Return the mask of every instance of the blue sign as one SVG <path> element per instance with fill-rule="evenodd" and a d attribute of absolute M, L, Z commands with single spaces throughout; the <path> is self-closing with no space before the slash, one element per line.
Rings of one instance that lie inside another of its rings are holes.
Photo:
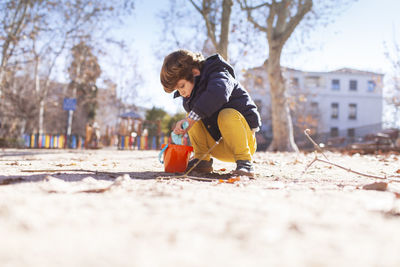
<path fill-rule="evenodd" d="M 64 110 L 74 110 L 76 109 L 76 105 L 77 103 L 76 98 L 64 98 L 63 107 Z"/>

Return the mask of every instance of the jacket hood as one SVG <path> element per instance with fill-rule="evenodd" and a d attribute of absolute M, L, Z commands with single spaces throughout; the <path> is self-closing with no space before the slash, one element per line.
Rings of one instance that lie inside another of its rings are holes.
<path fill-rule="evenodd" d="M 225 60 L 222 56 L 218 54 L 214 54 L 206 59 L 202 68 L 201 73 L 207 74 L 208 72 L 212 72 L 219 68 L 224 67 L 226 68 L 233 77 L 234 78 L 236 78 L 236 76 L 234 71 L 231 65 L 225 61 Z"/>
<path fill-rule="evenodd" d="M 208 76 L 208 73 L 214 72 L 220 68 L 226 68 L 231 75 L 235 78 L 236 78 L 236 76 L 234 70 L 231 65 L 224 60 L 222 56 L 218 54 L 214 54 L 206 59 L 200 71 L 200 76 L 196 77 L 195 78 L 195 83 L 204 78 Z M 177 97 L 181 96 L 177 90 L 176 92 L 174 92 L 173 98 L 177 98 Z"/>

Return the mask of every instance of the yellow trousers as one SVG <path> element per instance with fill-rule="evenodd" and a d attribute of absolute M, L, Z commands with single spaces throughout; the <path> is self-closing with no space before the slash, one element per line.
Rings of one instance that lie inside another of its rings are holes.
<path fill-rule="evenodd" d="M 199 159 L 205 156 L 204 160 L 210 160 L 211 155 L 212 156 L 222 161 L 229 162 L 235 162 L 238 160 L 247 160 L 251 161 L 257 147 L 255 136 L 254 132 L 250 128 L 246 120 L 241 113 L 234 109 L 230 108 L 227 108 L 220 111 L 218 117 L 218 124 L 222 137 L 221 142 L 207 155 L 205 155 L 209 149 L 215 144 L 215 140 L 211 136 L 204 125 L 202 121 L 197 121 L 188 132 L 190 140 L 194 150 L 194 157 Z"/>

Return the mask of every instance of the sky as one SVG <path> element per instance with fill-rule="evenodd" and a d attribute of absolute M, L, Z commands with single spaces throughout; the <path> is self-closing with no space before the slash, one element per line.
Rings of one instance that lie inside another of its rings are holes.
<path fill-rule="evenodd" d="M 345 67 L 382 73 L 388 78 L 391 69 L 389 61 L 385 56 L 385 43 L 392 45 L 395 39 L 400 45 L 400 18 L 399 14 L 400 8 L 400 0 L 359 0 L 336 17 L 334 22 L 324 27 L 320 27 L 311 33 L 307 41 L 307 45 L 312 47 L 312 51 L 304 51 L 299 55 L 282 58 L 282 65 L 306 71 L 330 71 Z M 157 58 L 154 52 L 154 48 L 160 45 L 159 38 L 162 28 L 161 22 L 156 17 L 160 10 L 168 6 L 168 0 L 138 0 L 136 7 L 135 16 L 126 21 L 125 26 L 121 31 L 127 41 L 132 45 L 132 49 L 136 51 L 139 69 L 143 78 L 143 83 L 138 89 L 139 100 L 143 106 L 151 108 L 153 106 L 163 108 L 171 113 L 182 111 L 179 100 L 173 100 L 172 95 L 164 92 L 159 81 L 159 74 L 163 58 Z M 254 63 L 253 67 L 260 65 L 266 58 Z"/>

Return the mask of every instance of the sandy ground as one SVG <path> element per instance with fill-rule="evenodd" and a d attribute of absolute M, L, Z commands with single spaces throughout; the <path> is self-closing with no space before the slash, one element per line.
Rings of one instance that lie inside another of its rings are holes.
<path fill-rule="evenodd" d="M 254 180 L 242 179 L 233 183 L 214 181 L 210 182 L 178 179 L 160 180 L 156 177 L 169 175 L 163 172 L 163 165 L 158 162 L 158 151 L 76 150 L 9 150 L 0 151 L 0 266 L 163 266 L 322 266 L 400 266 L 400 182 L 389 182 L 385 191 L 366 190 L 362 187 L 377 181 L 321 162 L 314 162 L 304 175 L 305 166 L 314 159 L 314 154 L 274 153 L 255 153 L 257 176 Z M 400 155 L 346 155 L 327 153 L 328 158 L 333 162 L 372 175 L 398 175 Z M 225 178 L 235 164 L 216 161 L 214 167 L 217 171 L 213 178 Z"/>

